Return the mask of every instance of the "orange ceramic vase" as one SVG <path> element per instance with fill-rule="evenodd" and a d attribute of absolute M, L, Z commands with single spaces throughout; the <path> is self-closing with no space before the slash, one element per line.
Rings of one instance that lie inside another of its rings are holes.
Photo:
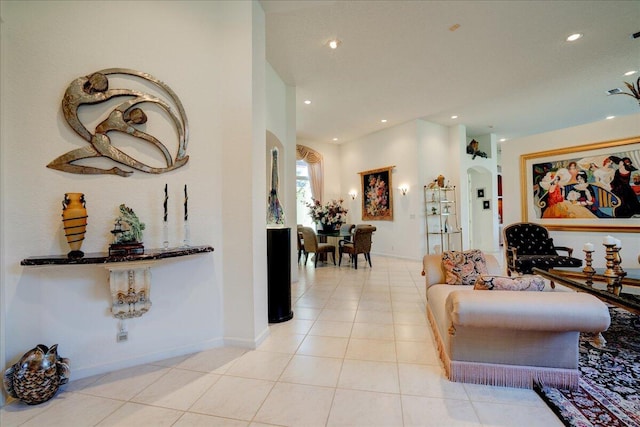
<path fill-rule="evenodd" d="M 65 193 L 65 197 L 63 201 L 63 210 L 62 215 L 65 234 L 66 238 L 71 250 L 68 254 L 68 258 L 80 258 L 85 255 L 80 249 L 82 245 L 86 231 L 87 219 L 88 218 L 85 203 L 84 194 L 80 193 Z"/>

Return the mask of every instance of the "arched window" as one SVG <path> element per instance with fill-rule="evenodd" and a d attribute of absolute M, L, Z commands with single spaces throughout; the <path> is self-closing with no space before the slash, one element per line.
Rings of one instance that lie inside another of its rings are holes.
<path fill-rule="evenodd" d="M 311 201 L 311 198 L 322 201 L 323 185 L 323 164 L 322 155 L 316 151 L 308 147 L 300 145 L 296 145 L 296 183 L 297 219 L 298 224 L 313 226 L 311 219 L 308 214 L 308 210 L 306 203 Z"/>

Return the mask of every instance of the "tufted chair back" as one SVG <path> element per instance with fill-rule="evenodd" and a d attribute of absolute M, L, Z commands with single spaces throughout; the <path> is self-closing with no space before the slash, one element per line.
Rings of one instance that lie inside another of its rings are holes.
<path fill-rule="evenodd" d="M 504 228 L 503 232 L 507 270 L 509 276 L 513 272 L 520 274 L 532 274 L 535 267 L 545 270 L 556 267 L 580 267 L 583 261 L 572 257 L 573 248 L 555 246 L 553 240 L 544 226 L 538 224 L 521 222 L 512 224 Z M 567 256 L 563 256 L 558 253 L 558 250 L 567 252 Z"/>
<path fill-rule="evenodd" d="M 549 237 L 548 229 L 538 224 L 530 223 L 515 223 L 504 228 L 504 240 L 508 246 L 516 249 L 519 255 L 558 255 L 553 243 L 553 239 Z"/>

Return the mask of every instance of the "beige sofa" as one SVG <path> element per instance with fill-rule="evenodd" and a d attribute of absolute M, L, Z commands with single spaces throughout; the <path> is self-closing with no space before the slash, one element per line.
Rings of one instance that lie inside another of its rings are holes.
<path fill-rule="evenodd" d="M 452 381 L 524 388 L 531 388 L 536 380 L 550 386 L 576 388 L 578 383 L 578 341 L 580 332 L 600 333 L 609 327 L 610 317 L 606 305 L 593 296 L 558 286 L 553 290 L 547 285 L 542 292 L 483 290 L 474 290 L 472 286 L 446 285 L 439 255 L 426 255 L 423 261 L 426 279 L 427 313 L 447 376 Z M 494 257 L 485 253 L 489 273 L 495 275 L 505 275 Z"/>

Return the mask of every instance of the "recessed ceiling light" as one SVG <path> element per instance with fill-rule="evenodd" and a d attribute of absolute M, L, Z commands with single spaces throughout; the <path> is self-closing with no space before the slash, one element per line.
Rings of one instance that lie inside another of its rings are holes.
<path fill-rule="evenodd" d="M 503 142 L 504 142 L 508 139 L 505 138 L 502 138 L 498 141 Z"/>
<path fill-rule="evenodd" d="M 577 40 L 583 37 L 583 34 L 579 33 L 574 33 L 576 34 L 570 34 L 572 35 L 568 36 L 566 40 L 570 42 L 576 41 Z"/>
<path fill-rule="evenodd" d="M 305 99 L 304 104 L 308 105 L 311 104 L 311 100 L 306 100 Z"/>
<path fill-rule="evenodd" d="M 453 115 L 452 114 L 451 119 L 456 119 L 459 117 L 457 115 Z"/>
<path fill-rule="evenodd" d="M 334 141 L 338 141 L 338 138 L 333 137 L 335 138 L 331 139 Z"/>
<path fill-rule="evenodd" d="M 606 120 L 610 120 L 616 117 L 614 116 L 608 116 L 607 115 Z"/>
<path fill-rule="evenodd" d="M 630 71 L 629 71 L 623 74 L 626 76 L 629 76 L 637 73 L 637 71 L 636 70 L 632 70 Z"/>
<path fill-rule="evenodd" d="M 337 39 L 333 39 L 328 42 L 328 46 L 332 49 L 337 49 L 341 44 L 342 43 L 341 40 Z"/>
<path fill-rule="evenodd" d="M 381 119 L 382 124 L 383 123 L 387 123 L 387 119 Z"/>

